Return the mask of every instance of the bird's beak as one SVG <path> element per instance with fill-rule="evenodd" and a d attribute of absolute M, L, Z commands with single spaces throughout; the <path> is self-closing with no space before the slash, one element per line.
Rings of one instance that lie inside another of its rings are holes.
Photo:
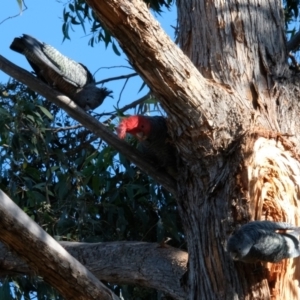
<path fill-rule="evenodd" d="M 141 141 L 145 140 L 146 138 L 146 136 L 142 133 L 144 132 L 138 132 L 136 135 L 137 139 Z"/>
<path fill-rule="evenodd" d="M 235 252 L 231 252 L 229 253 L 230 255 L 233 260 L 238 260 L 238 254 Z"/>

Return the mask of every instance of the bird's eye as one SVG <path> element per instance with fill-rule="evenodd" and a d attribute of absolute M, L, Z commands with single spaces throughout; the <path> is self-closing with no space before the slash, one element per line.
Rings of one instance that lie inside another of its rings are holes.
<path fill-rule="evenodd" d="M 144 128 L 144 125 L 141 125 L 141 128 Z"/>

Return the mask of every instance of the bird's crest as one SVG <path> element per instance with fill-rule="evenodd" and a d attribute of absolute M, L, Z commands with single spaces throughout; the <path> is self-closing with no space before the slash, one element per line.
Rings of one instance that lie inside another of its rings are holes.
<path fill-rule="evenodd" d="M 119 137 L 119 138 L 124 139 L 126 135 L 126 133 L 129 133 L 135 135 L 135 136 L 144 131 L 144 123 L 148 123 L 148 121 L 145 117 L 137 115 L 132 115 L 134 116 L 131 116 L 122 120 L 117 128 L 117 133 Z"/>

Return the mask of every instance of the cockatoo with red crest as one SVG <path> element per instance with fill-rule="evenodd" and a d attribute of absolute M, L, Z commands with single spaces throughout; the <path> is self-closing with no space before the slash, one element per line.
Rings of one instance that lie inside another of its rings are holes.
<path fill-rule="evenodd" d="M 124 139 L 127 133 L 133 135 L 139 142 L 138 149 L 144 154 L 146 158 L 156 163 L 158 168 L 162 168 L 173 177 L 176 178 L 177 173 L 176 154 L 176 148 L 171 144 L 171 140 L 167 129 L 166 118 L 159 116 L 152 116 L 134 115 L 127 118 L 124 118 L 117 127 L 117 131 L 119 138 Z"/>

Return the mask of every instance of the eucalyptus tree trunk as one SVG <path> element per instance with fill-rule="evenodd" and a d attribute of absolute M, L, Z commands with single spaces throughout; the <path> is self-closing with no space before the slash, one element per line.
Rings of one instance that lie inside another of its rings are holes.
<path fill-rule="evenodd" d="M 297 147 L 299 143 L 299 91 L 297 79 L 290 73 L 287 64 L 286 42 L 284 33 L 282 8 L 280 0 L 218 1 L 177 0 L 178 12 L 178 41 L 181 48 L 201 73 L 213 85 L 222 88 L 226 99 L 230 94 L 237 96 L 227 100 L 233 102 L 234 110 L 229 111 L 221 104 L 223 100 L 211 97 L 211 105 L 224 113 L 224 121 L 215 126 L 206 126 L 204 130 L 201 121 L 197 126 L 189 129 L 178 145 L 184 162 L 181 167 L 182 175 L 179 186 L 180 194 L 179 201 L 181 216 L 184 225 L 189 251 L 189 272 L 188 281 L 189 299 L 300 299 L 299 286 L 299 259 L 284 261 L 278 264 L 257 265 L 231 262 L 226 252 L 226 240 L 237 224 L 243 224 L 251 220 L 264 220 L 285 221 L 299 225 L 299 182 L 300 168 Z M 202 144 L 206 140 L 210 141 L 209 146 Z M 211 116 L 212 123 L 215 116 Z"/>

